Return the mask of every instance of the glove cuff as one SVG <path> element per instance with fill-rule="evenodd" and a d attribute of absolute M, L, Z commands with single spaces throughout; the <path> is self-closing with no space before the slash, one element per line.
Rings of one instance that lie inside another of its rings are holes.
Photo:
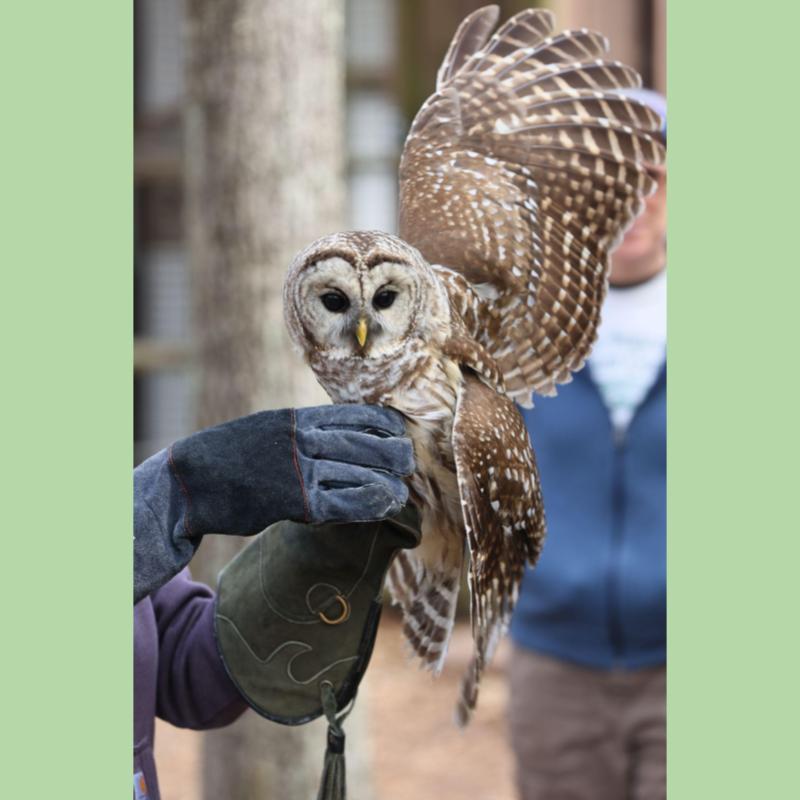
<path fill-rule="evenodd" d="M 279 519 L 307 519 L 306 501 L 295 453 L 293 409 L 258 413 L 201 431 L 173 444 L 169 451 L 169 466 L 184 502 L 182 536 L 195 541 L 207 533 L 246 535 L 258 532 Z"/>

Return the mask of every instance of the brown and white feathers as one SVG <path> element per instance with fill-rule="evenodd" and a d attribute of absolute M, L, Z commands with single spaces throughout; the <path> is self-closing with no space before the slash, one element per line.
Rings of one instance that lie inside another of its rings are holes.
<path fill-rule="evenodd" d="M 463 276 L 485 302 L 471 332 L 494 356 L 503 373 L 509 395 L 524 406 L 530 404 L 532 391 L 549 395 L 583 365 L 593 342 L 606 285 L 608 254 L 641 209 L 644 197 L 655 188 L 645 165 L 662 163 L 663 148 L 653 135 L 662 123 L 656 112 L 617 91 L 641 84 L 637 73 L 622 64 L 605 60 L 609 44 L 602 35 L 581 29 L 553 36 L 552 13 L 537 8 L 519 13 L 489 37 L 497 16 L 496 5 L 474 12 L 461 24 L 439 73 L 436 93 L 427 100 L 415 119 L 405 145 L 401 165 L 400 237 L 416 246 L 430 263 L 446 265 Z M 459 292 L 456 303 L 467 310 L 480 304 L 470 292 Z"/>
<path fill-rule="evenodd" d="M 397 556 L 388 579 L 389 590 L 403 611 L 405 636 L 423 664 L 438 672 L 446 655 L 465 552 L 467 556 L 475 653 L 462 687 L 457 716 L 464 723 L 475 705 L 480 677 L 511 615 L 525 564 L 536 562 L 546 527 L 537 471 L 525 425 L 513 401 L 530 405 L 532 392 L 550 394 L 584 363 L 594 340 L 607 281 L 608 255 L 655 186 L 645 166 L 663 161 L 663 148 L 653 136 L 662 122 L 652 110 L 617 91 L 640 83 L 629 67 L 605 59 L 609 45 L 601 35 L 583 30 L 553 35 L 553 16 L 536 8 L 517 14 L 492 34 L 499 12 L 493 5 L 471 14 L 459 27 L 438 74 L 437 88 L 418 113 L 405 144 L 400 167 L 400 238 L 377 232 L 338 233 L 310 245 L 293 261 L 285 285 L 285 311 L 290 334 L 335 402 L 366 402 L 394 406 L 407 417 L 418 469 L 410 481 L 411 496 L 422 511 L 422 544 Z"/>

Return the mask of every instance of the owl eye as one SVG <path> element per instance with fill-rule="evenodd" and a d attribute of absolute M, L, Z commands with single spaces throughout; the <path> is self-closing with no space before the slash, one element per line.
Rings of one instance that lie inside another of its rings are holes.
<path fill-rule="evenodd" d="M 376 293 L 373 298 L 373 304 L 375 308 L 383 310 L 384 309 L 388 309 L 393 303 L 397 295 L 397 292 L 389 289 L 383 289 Z"/>
<path fill-rule="evenodd" d="M 336 313 L 341 313 L 345 311 L 349 308 L 350 302 L 346 296 L 339 292 L 327 292 L 320 297 L 321 301 L 328 311 Z"/>

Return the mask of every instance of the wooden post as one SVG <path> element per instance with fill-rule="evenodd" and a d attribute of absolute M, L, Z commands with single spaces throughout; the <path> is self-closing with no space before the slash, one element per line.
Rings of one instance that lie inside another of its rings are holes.
<path fill-rule="evenodd" d="M 343 0 L 306 0 L 302 3 L 266 0 L 187 0 L 186 200 L 186 224 L 194 297 L 194 333 L 201 375 L 198 390 L 197 425 L 204 426 L 262 409 L 327 402 L 311 373 L 290 348 L 282 316 L 282 287 L 286 269 L 295 252 L 317 237 L 344 227 L 344 127 Z M 280 727 L 249 712 L 233 726 L 206 735 L 203 758 L 205 798 L 306 800 L 315 795 L 324 755 L 324 725 L 317 723 L 297 728 Z M 213 585 L 217 573 L 241 545 L 239 540 L 208 536 L 191 567 L 196 575 Z M 358 746 L 350 746 L 352 797 L 370 797 L 363 769 L 358 770 Z"/>

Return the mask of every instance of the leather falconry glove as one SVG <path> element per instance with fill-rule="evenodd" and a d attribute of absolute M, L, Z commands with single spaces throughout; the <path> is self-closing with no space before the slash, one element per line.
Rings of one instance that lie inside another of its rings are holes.
<path fill-rule="evenodd" d="M 397 513 L 407 501 L 408 491 L 402 478 L 413 471 L 413 449 L 400 414 L 390 409 L 359 405 L 334 405 L 260 412 L 195 433 L 145 461 L 134 471 L 135 521 L 134 572 L 134 603 L 178 573 L 191 559 L 205 534 L 252 535 L 281 520 L 316 523 L 376 520 Z"/>
<path fill-rule="evenodd" d="M 227 565 L 219 577 L 215 611 L 215 634 L 220 655 L 231 678 L 251 707 L 268 719 L 291 726 L 305 723 L 325 714 L 329 722 L 327 750 L 319 800 L 340 800 L 345 797 L 343 710 L 352 702 L 371 655 L 381 609 L 381 589 L 393 556 L 401 548 L 415 547 L 421 539 L 417 510 L 408 505 L 398 516 L 377 522 L 315 526 L 282 521 L 262 533 Z"/>

